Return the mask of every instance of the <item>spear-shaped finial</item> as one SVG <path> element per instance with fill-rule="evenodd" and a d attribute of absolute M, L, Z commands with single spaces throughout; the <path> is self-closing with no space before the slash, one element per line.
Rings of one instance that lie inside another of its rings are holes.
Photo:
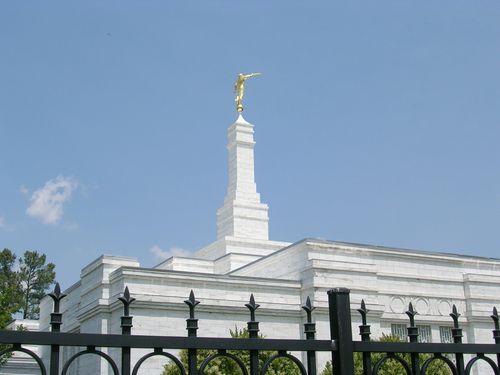
<path fill-rule="evenodd" d="M 363 298 L 361 302 L 361 306 L 357 311 L 361 314 L 362 320 L 362 324 L 365 325 L 367 324 L 367 314 L 369 311 L 366 307 L 364 299 Z"/>
<path fill-rule="evenodd" d="M 188 305 L 189 309 L 189 317 L 190 318 L 186 319 L 188 334 L 189 337 L 196 337 L 198 328 L 198 319 L 195 319 L 195 308 L 200 302 L 196 300 L 193 290 L 191 290 L 188 299 L 183 302 Z"/>
<path fill-rule="evenodd" d="M 53 312 L 55 313 L 59 313 L 60 307 L 60 302 L 65 296 L 66 298 L 66 294 L 62 293 L 61 292 L 60 286 L 58 282 L 57 281 L 53 291 L 54 292 L 49 293 L 48 295 L 53 299 L 54 303 L 54 307 Z"/>
<path fill-rule="evenodd" d="M 195 307 L 201 302 L 195 299 L 195 296 L 193 290 L 191 290 L 190 293 L 189 298 L 183 302 L 185 303 L 189 306 L 190 312 L 190 319 L 194 319 L 194 311 Z"/>
<path fill-rule="evenodd" d="M 405 312 L 408 316 L 410 320 L 410 326 L 407 327 L 408 335 L 410 342 L 417 342 L 419 334 L 418 333 L 418 327 L 415 326 L 415 316 L 417 312 L 414 308 L 412 303 L 410 301 L 408 311 Z"/>
<path fill-rule="evenodd" d="M 360 335 L 362 339 L 362 341 L 370 341 L 370 333 L 371 335 L 370 329 L 370 325 L 367 325 L 367 313 L 370 311 L 366 308 L 366 304 L 363 298 L 361 302 L 361 306 L 357 311 L 361 314 L 362 320 L 362 325 L 359 326 L 360 331 Z"/>
<path fill-rule="evenodd" d="M 60 332 L 60 328 L 62 324 L 62 313 L 60 313 L 60 302 L 66 295 L 63 293 L 61 293 L 61 289 L 59 283 L 56 283 L 53 292 L 48 294 L 52 298 L 54 302 L 53 312 L 50 314 L 51 320 L 50 318 L 50 323 L 52 332 Z"/>
<path fill-rule="evenodd" d="M 129 316 L 129 305 L 135 301 L 135 298 L 131 298 L 128 286 L 126 286 L 122 297 L 118 297 L 119 300 L 123 303 L 124 307 L 124 316 L 127 317 Z"/>
<path fill-rule="evenodd" d="M 452 319 L 453 319 L 454 323 L 454 328 L 459 328 L 459 324 L 458 320 L 461 315 L 462 314 L 458 313 L 457 309 L 455 304 L 453 304 L 452 311 L 453 312 L 449 314 Z"/>
<path fill-rule="evenodd" d="M 410 301 L 408 311 L 406 311 L 406 313 L 408 316 L 410 320 L 410 325 L 412 326 L 416 325 L 415 324 L 414 318 L 416 314 L 417 316 L 417 312 L 414 308 L 412 303 Z"/>
<path fill-rule="evenodd" d="M 493 314 L 491 316 L 492 320 L 493 319 L 495 326 L 495 330 L 499 330 L 500 328 L 499 323 L 499 319 L 498 312 L 496 307 L 494 307 L 493 310 Z"/>
<path fill-rule="evenodd" d="M 312 322 L 312 311 L 316 309 L 315 308 L 314 306 L 313 308 L 309 295 L 306 300 L 306 302 L 304 306 L 302 306 L 302 309 L 306 311 L 307 317 L 307 322 L 310 323 Z"/>
<path fill-rule="evenodd" d="M 253 322 L 255 321 L 255 312 L 259 307 L 260 305 L 255 303 L 255 300 L 253 294 L 251 294 L 250 298 L 249 303 L 245 304 L 245 305 L 250 311 L 251 317 L 250 321 Z"/>

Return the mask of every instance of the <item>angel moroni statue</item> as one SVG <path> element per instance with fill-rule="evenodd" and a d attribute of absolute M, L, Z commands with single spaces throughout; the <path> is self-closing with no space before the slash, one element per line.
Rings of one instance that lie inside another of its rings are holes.
<path fill-rule="evenodd" d="M 260 73 L 256 73 L 244 74 L 240 73 L 236 82 L 234 85 L 234 90 L 236 94 L 235 103 L 236 101 L 236 107 L 237 111 L 241 113 L 243 110 L 243 106 L 242 101 L 244 94 L 244 85 L 246 80 L 252 77 L 257 76 L 262 74 Z"/>

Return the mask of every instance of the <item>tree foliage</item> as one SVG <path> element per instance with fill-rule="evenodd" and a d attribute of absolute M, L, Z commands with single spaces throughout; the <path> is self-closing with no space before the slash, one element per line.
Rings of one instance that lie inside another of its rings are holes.
<path fill-rule="evenodd" d="M 46 264 L 46 258 L 45 254 L 40 254 L 36 251 L 26 251 L 21 259 L 19 259 L 19 278 L 23 294 L 23 298 L 21 307 L 24 319 L 39 319 L 39 304 L 41 300 L 45 295 L 47 289 L 53 284 L 55 277 L 55 265 L 51 263 Z"/>
<path fill-rule="evenodd" d="M 404 368 L 400 363 L 390 358 L 381 368 L 378 374 L 381 375 L 400 375 L 406 373 Z M 427 372 L 428 375 L 452 375 L 452 373 L 448 366 L 442 360 L 436 360 L 431 363 Z M 355 375 L 363 375 L 362 353 L 356 352 L 354 356 Z M 400 342 L 399 337 L 391 335 L 382 335 L 379 341 L 384 342 Z M 378 361 L 386 356 L 386 353 L 371 353 L 371 357 L 372 367 Z M 331 361 L 328 361 L 325 367 L 321 373 L 321 375 L 332 375 L 332 366 Z M 411 358 L 409 353 L 398 353 L 396 354 L 409 364 L 411 364 Z M 430 354 L 419 354 L 419 360 L 421 365 L 429 358 L 433 356 Z"/>
<path fill-rule="evenodd" d="M 5 328 L 10 321 L 13 314 L 17 312 L 21 307 L 22 293 L 19 283 L 19 274 L 14 269 L 16 259 L 16 255 L 8 249 L 4 249 L 0 254 L 0 329 Z"/>
<path fill-rule="evenodd" d="M 35 251 L 26 251 L 19 260 L 19 270 L 15 269 L 17 256 L 9 249 L 4 249 L 0 254 L 0 329 L 5 329 L 12 319 L 12 316 L 19 311 L 23 311 L 23 318 L 32 319 L 37 319 L 39 316 L 39 304 L 41 299 L 45 294 L 46 290 L 55 280 L 54 264 L 50 263 L 46 264 L 46 256 Z M 10 356 L 10 353 L 0 358 L 0 369 Z M 9 348 L 11 345 L 0 344 L 0 351 Z M 26 330 L 21 324 L 17 329 L 20 330 Z"/>
<path fill-rule="evenodd" d="M 47 289 L 54 283 L 55 275 L 55 265 L 51 263 L 46 264 L 46 256 L 35 251 L 26 251 L 19 260 L 19 266 L 18 270 L 15 269 L 16 261 L 16 256 L 10 249 L 4 249 L 0 254 L 0 329 L 5 328 L 7 324 L 11 321 L 13 313 L 14 314 L 22 310 L 24 319 L 38 319 L 39 315 L 39 305 L 40 301 L 45 295 Z"/>
<path fill-rule="evenodd" d="M 242 373 L 235 361 L 224 357 L 217 357 L 207 366 L 204 372 L 205 375 L 240 375 Z M 270 375 L 300 375 L 300 370 L 291 360 L 283 358 L 279 358 L 272 362 L 267 372 Z M 229 350 L 228 353 L 232 354 L 239 358 L 249 370 L 250 364 L 250 355 L 248 351 L 243 351 Z M 197 351 L 197 367 L 198 369 L 205 359 L 211 355 L 217 352 L 213 350 L 202 349 Z M 230 330 L 230 334 L 232 338 L 249 338 L 249 334 L 247 329 L 239 329 L 235 326 L 235 330 Z M 162 375 L 180 375 L 180 372 L 174 363 L 171 362 L 166 365 Z M 270 351 L 259 351 L 259 366 L 261 369 L 265 362 L 277 352 Z M 179 359 L 187 370 L 188 358 L 188 351 L 184 349 L 179 352 Z M 258 338 L 264 338 L 261 334 Z"/>
<path fill-rule="evenodd" d="M 0 254 L 0 329 L 5 329 L 11 319 L 12 315 L 19 310 L 21 304 L 22 294 L 19 286 L 17 273 L 13 270 L 16 258 L 16 256 L 8 249 L 4 249 Z M 10 356 L 10 354 L 0 357 L 0 368 L 3 366 Z M 0 344 L 0 351 L 7 349 L 11 346 L 10 345 L 4 344 Z"/>

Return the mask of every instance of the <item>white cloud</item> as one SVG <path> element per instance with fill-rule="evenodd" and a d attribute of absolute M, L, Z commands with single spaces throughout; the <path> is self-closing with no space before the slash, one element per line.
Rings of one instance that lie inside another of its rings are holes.
<path fill-rule="evenodd" d="M 186 257 L 191 255 L 191 251 L 177 247 L 173 247 L 168 250 L 164 250 L 159 247 L 158 245 L 154 245 L 150 250 L 150 251 L 159 261 L 164 260 L 174 256 Z"/>
<path fill-rule="evenodd" d="M 62 217 L 64 210 L 64 206 L 71 198 L 73 192 L 77 187 L 77 183 L 73 178 L 61 176 L 59 176 L 54 179 L 47 181 L 43 187 L 33 192 L 33 193 L 30 199 L 30 205 L 26 211 L 27 215 L 38 219 L 45 224 L 56 224 Z"/>

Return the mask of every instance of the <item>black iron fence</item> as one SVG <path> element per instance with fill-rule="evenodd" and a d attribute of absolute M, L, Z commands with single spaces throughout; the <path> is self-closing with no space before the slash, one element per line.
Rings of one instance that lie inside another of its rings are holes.
<path fill-rule="evenodd" d="M 459 326 L 459 314 L 454 306 L 450 315 L 454 324 L 452 331 L 454 343 L 418 343 L 419 330 L 415 323 L 416 312 L 411 303 L 407 312 L 409 323 L 407 330 L 409 342 L 382 342 L 370 341 L 370 326 L 367 322 L 367 310 L 363 301 L 359 310 L 362 320 L 360 331 L 361 341 L 353 341 L 352 333 L 349 289 L 338 288 L 328 291 L 329 314 L 331 340 L 319 340 L 315 338 L 316 328 L 312 318 L 313 307 L 309 298 L 303 308 L 307 318 L 304 327 L 305 339 L 275 339 L 259 338 L 259 323 L 256 319 L 256 311 L 259 306 L 252 295 L 246 306 L 251 314 L 247 327 L 250 338 L 217 338 L 197 337 L 198 320 L 195 316 L 195 308 L 199 303 L 192 292 L 185 302 L 189 308 L 189 317 L 186 321 L 187 337 L 131 335 L 132 321 L 130 306 L 133 301 L 127 288 L 119 299 L 123 304 L 123 315 L 121 319 L 122 334 L 93 334 L 60 332 L 62 321 L 59 302 L 65 297 L 58 284 L 49 296 L 55 301 L 50 323 L 52 332 L 0 331 L 0 343 L 11 344 L 10 348 L 0 351 L 0 356 L 13 352 L 23 352 L 35 360 L 42 375 L 66 375 L 72 363 L 81 356 L 90 354 L 100 356 L 109 364 L 114 375 L 136 375 L 144 362 L 153 356 L 163 356 L 172 361 L 182 375 L 203 375 L 206 368 L 216 357 L 226 357 L 236 362 L 243 375 L 265 375 L 270 365 L 279 358 L 287 358 L 295 364 L 302 375 L 316 375 L 316 352 L 331 352 L 333 375 L 354 375 L 354 353 L 359 352 L 362 357 L 362 374 L 367 375 L 378 375 L 385 362 L 390 360 L 399 362 L 407 375 L 426 375 L 432 362 L 443 361 L 453 375 L 470 375 L 475 362 L 484 361 L 492 370 L 495 375 L 500 375 L 500 331 L 498 314 L 495 307 L 491 317 L 494 323 L 493 336 L 496 344 L 462 344 L 462 330 Z M 37 354 L 27 349 L 23 345 L 50 346 L 50 358 L 48 362 L 48 369 Z M 60 349 L 67 346 L 87 348 L 75 354 L 62 364 L 60 357 Z M 188 362 L 186 366 L 175 356 L 167 351 L 171 349 L 186 349 L 188 353 Z M 121 363 L 116 363 L 112 357 L 98 348 L 121 348 Z M 132 367 L 131 349 L 150 349 L 149 353 L 141 357 Z M 232 354 L 230 350 L 248 351 L 250 359 L 249 369 L 239 357 Z M 201 365 L 197 366 L 198 349 L 214 349 L 214 353 L 205 358 Z M 259 350 L 277 352 L 263 363 L 259 363 Z M 306 352 L 306 365 L 289 352 Z M 373 364 L 371 353 L 385 353 Z M 422 353 L 432 353 L 424 362 L 419 358 Z M 405 360 L 399 353 L 409 353 L 410 361 Z"/>

